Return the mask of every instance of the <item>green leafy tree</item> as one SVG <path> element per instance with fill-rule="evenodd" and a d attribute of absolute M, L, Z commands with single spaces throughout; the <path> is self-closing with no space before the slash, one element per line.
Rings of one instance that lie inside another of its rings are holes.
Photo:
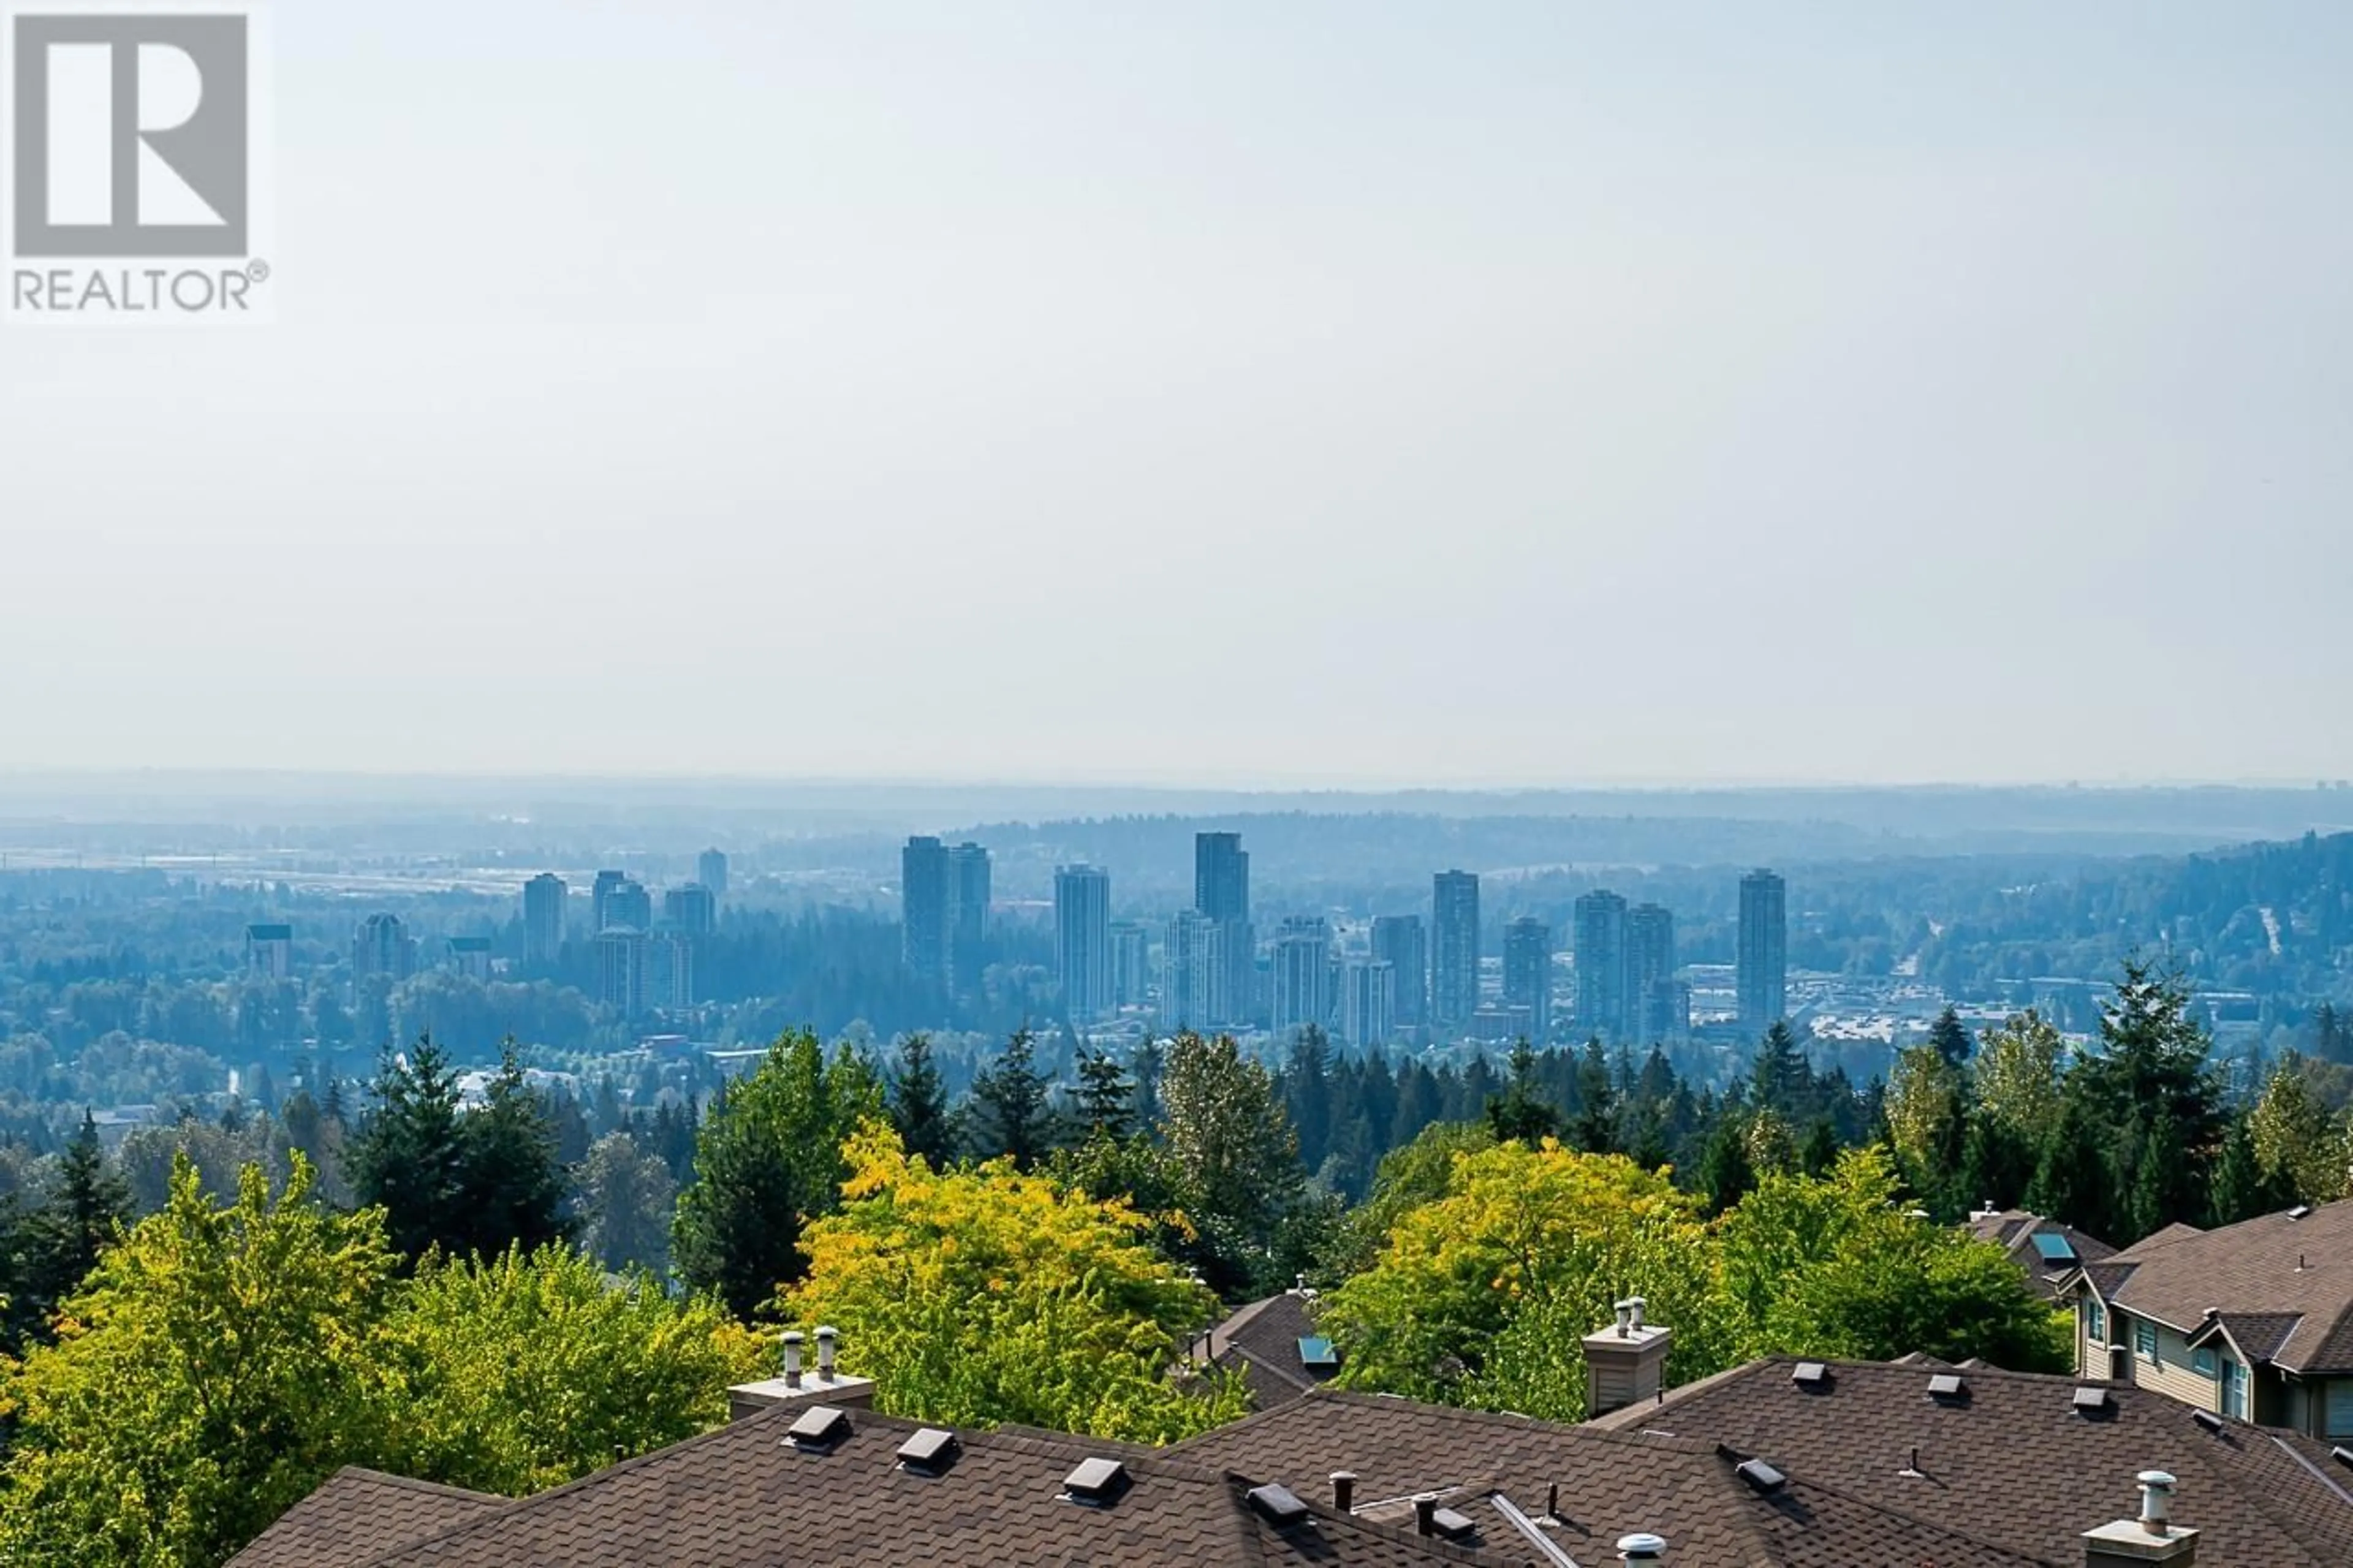
<path fill-rule="evenodd" d="M 712 1106 L 696 1140 L 695 1181 L 681 1193 L 673 1226 L 672 1258 L 681 1278 L 694 1289 L 713 1291 L 739 1319 L 748 1321 L 770 1303 L 779 1286 L 798 1279 L 805 1264 L 797 1246 L 805 1221 L 836 1208 L 845 1174 L 839 1147 L 865 1119 L 882 1114 L 882 1089 L 864 1058 L 844 1047 L 829 1059 L 813 1033 L 803 1031 L 780 1036 L 754 1073 L 728 1086 Z"/>
<path fill-rule="evenodd" d="M 616 1131 L 594 1142 L 580 1173 L 581 1204 L 587 1218 L 584 1244 L 603 1268 L 617 1274 L 639 1268 L 659 1276 L 668 1269 L 670 1223 L 676 1205 L 676 1185 L 664 1161 L 640 1149 L 628 1132 Z"/>
<path fill-rule="evenodd" d="M 907 1150 L 938 1166 L 952 1156 L 956 1142 L 956 1131 L 944 1083 L 934 1058 L 934 1051 L 928 1036 L 918 1031 L 903 1037 L 899 1044 L 896 1064 L 888 1079 L 887 1097 L 890 1117 Z"/>
<path fill-rule="evenodd" d="M 185 1162 L 174 1175 L 168 1205 L 106 1252 L 82 1289 L 65 1304 L 60 1339 L 6 1369 L 5 1397 L 19 1425 L 0 1483 L 0 1561 L 32 1568 L 208 1568 L 224 1562 L 341 1465 L 373 1455 L 382 1363 L 365 1343 L 390 1284 L 394 1261 L 377 1215 L 340 1215 L 311 1202 L 311 1168 L 298 1154 L 283 1195 L 274 1198 L 259 1168 L 247 1171 L 233 1206 L 216 1206 Z"/>
<path fill-rule="evenodd" d="M 2292 1050 L 2278 1061 L 2247 1119 L 2257 1170 L 2266 1188 L 2293 1201 L 2327 1204 L 2347 1196 L 2353 1181 L 2353 1135 L 2343 1120 L 2331 1114 L 2314 1090 L 2307 1062 Z"/>
<path fill-rule="evenodd" d="M 399 1293 L 376 1341 L 376 1353 L 395 1378 L 386 1438 L 388 1463 L 398 1473 L 508 1497 L 530 1495 L 724 1423 L 728 1385 L 770 1374 L 767 1349 L 711 1298 L 673 1299 L 645 1275 L 616 1287 L 595 1259 L 560 1243 L 491 1258 L 431 1259 Z"/>
<path fill-rule="evenodd" d="M 1623 1157 L 1579 1153 L 1548 1140 L 1535 1147 L 1514 1142 L 1454 1156 L 1442 1196 L 1401 1214 L 1376 1263 L 1325 1296 L 1319 1321 L 1344 1346 L 1344 1384 L 1438 1401 L 1566 1419 L 1581 1419 L 1586 1394 L 1578 1339 L 1612 1320 L 1613 1302 L 1631 1294 L 1647 1299 L 1654 1320 L 1675 1328 L 1669 1375 L 1679 1381 L 1714 1372 L 1725 1364 L 1706 1261 L 1711 1245 L 1695 1200 Z"/>
<path fill-rule="evenodd" d="M 1196 1257 L 1204 1273 L 1223 1293 L 1271 1288 L 1286 1281 L 1276 1273 L 1271 1241 L 1295 1205 L 1304 1185 L 1297 1142 L 1272 1077 L 1262 1066 L 1244 1057 L 1231 1037 L 1207 1038 L 1187 1032 L 1170 1043 L 1161 1092 L 1160 1140 L 1182 1174 L 1187 1213 L 1202 1233 L 1205 1245 Z"/>
<path fill-rule="evenodd" d="M 1886 1149 L 1868 1147 L 1847 1152 L 1827 1179 L 1768 1174 L 1718 1226 L 1724 1299 L 1733 1316 L 1737 1357 L 1789 1354 L 1884 1360 L 1916 1352 L 1952 1362 L 1977 1356 L 2014 1370 L 2064 1371 L 2072 1352 L 2071 1339 L 2000 1249 L 1911 1212 L 1903 1200 L 1901 1179 Z"/>
<path fill-rule="evenodd" d="M 1446 1195 L 1458 1157 L 1495 1146 L 1493 1128 L 1482 1122 L 1432 1122 L 1409 1143 L 1392 1150 L 1381 1158 L 1367 1199 L 1346 1215 L 1332 1238 L 1324 1270 L 1344 1279 L 1367 1270 L 1388 1247 L 1396 1224 L 1405 1214 Z"/>
<path fill-rule="evenodd" d="M 1145 1238 L 1152 1222 L 1133 1209 L 1019 1171 L 1009 1158 L 940 1173 L 906 1154 L 887 1125 L 873 1124 L 851 1141 L 846 1206 L 808 1228 L 808 1273 L 782 1302 L 787 1319 L 841 1329 L 844 1369 L 875 1379 L 877 1409 L 954 1427 L 1016 1423 L 1136 1442 L 1168 1442 L 1234 1419 L 1247 1405 L 1240 1384 L 1219 1376 L 1188 1389 L 1171 1378 L 1187 1342 L 1218 1310 L 1215 1299 L 1168 1262 Z"/>

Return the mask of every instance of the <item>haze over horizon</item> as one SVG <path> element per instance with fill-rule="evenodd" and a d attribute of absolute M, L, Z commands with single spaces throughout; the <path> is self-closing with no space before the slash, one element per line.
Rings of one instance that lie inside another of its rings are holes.
<path fill-rule="evenodd" d="M 280 321 L 247 331 L 12 331 L 0 345 L 1 770 L 260 768 L 306 773 L 1385 788 L 2342 779 L 2353 773 L 2342 683 L 2353 665 L 2353 210 L 2336 198 L 2353 142 L 2353 10 L 2319 4 L 1710 7 L 1672 17 L 1599 5 L 901 8 L 881 12 L 717 0 L 647 8 L 417 4 L 277 8 Z"/>

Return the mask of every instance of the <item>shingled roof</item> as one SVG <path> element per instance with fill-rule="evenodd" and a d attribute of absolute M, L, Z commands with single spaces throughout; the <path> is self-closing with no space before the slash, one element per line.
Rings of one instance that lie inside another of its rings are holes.
<path fill-rule="evenodd" d="M 1968 1228 L 1976 1238 L 2000 1247 L 2026 1273 L 2040 1295 L 2054 1300 L 2078 1268 L 2107 1259 L 2118 1250 L 2109 1244 L 2065 1224 L 2020 1209 L 1973 1212 Z"/>
<path fill-rule="evenodd" d="M 508 1500 L 436 1485 L 356 1468 L 345 1468 L 285 1515 L 265 1536 L 234 1559 L 237 1568 L 312 1568 L 320 1563 L 357 1563 L 427 1539 L 507 1505 Z"/>
<path fill-rule="evenodd" d="M 1320 1336 L 1313 1318 L 1313 1294 L 1295 1289 L 1243 1307 L 1204 1336 L 1203 1346 L 1207 1362 L 1240 1371 L 1250 1391 L 1254 1407 L 1262 1411 L 1299 1397 L 1334 1375 L 1337 1367 L 1309 1367 L 1302 1352 L 1302 1342 Z"/>
<path fill-rule="evenodd" d="M 2353 1200 L 2270 1215 L 2208 1232 L 2173 1226 L 2083 1271 L 2091 1284 L 2111 1305 L 2193 1335 L 2208 1327 L 2210 1310 L 2227 1320 L 2232 1338 L 2249 1356 L 2302 1375 L 2353 1375 Z"/>
<path fill-rule="evenodd" d="M 1526 1554 L 1499 1559 L 1310 1502 L 1294 1521 L 1277 1520 L 1250 1499 L 1259 1480 L 1163 1455 L 1146 1458 L 1079 1439 L 990 1433 L 959 1434 L 954 1460 L 934 1475 L 900 1465 L 897 1453 L 922 1426 L 863 1411 L 844 1412 L 848 1436 L 820 1450 L 797 1448 L 786 1435 L 807 1408 L 779 1407 L 526 1500 L 472 1506 L 427 1534 L 406 1529 L 404 1500 L 332 1481 L 234 1561 L 242 1568 L 633 1568 L 651 1564 L 721 1568 L 771 1568 L 788 1563 L 923 1563 L 936 1568 L 1115 1563 L 1130 1568 L 1220 1563 L 1381 1568 L 1529 1561 Z M 1125 1475 L 1099 1506 L 1071 1500 L 1065 1484 L 1082 1463 L 1115 1456 Z"/>
<path fill-rule="evenodd" d="M 1896 1511 L 1952 1521 L 1999 1546 L 2030 1556 L 2080 1562 L 2079 1533 L 2111 1514 L 2126 1514 L 2132 1477 L 2153 1467 L 2179 1477 L 2175 1518 L 2203 1531 L 2200 1561 L 2286 1568 L 2340 1568 L 2353 1562 L 2353 1473 L 2308 1438 L 2194 1414 L 2154 1390 L 1978 1367 L 1959 1373 L 1960 1391 L 1941 1398 L 1930 1393 L 1931 1367 L 1831 1361 L 1810 1384 L 1795 1379 L 1796 1361 L 1782 1357 L 1751 1364 L 1667 1393 L 1660 1401 L 1606 1415 L 1595 1426 L 1714 1442 L 1766 1454 L 1792 1475 L 1862 1495 Z M 2094 1411 L 2078 1409 L 2076 1393 L 2087 1387 L 2105 1396 Z"/>
<path fill-rule="evenodd" d="M 2050 1560 L 2018 1552 L 1786 1464 L 1782 1457 L 1700 1439 L 1665 1438 L 1320 1389 L 1283 1405 L 1178 1445 L 1170 1457 L 1206 1466 L 1282 1477 L 1294 1491 L 1342 1469 L 1353 1473 L 1359 1516 L 1406 1522 L 1417 1495 L 1431 1494 L 1470 1527 L 1461 1540 L 1486 1553 L 1525 1560 L 1530 1554 L 1529 1526 L 1579 1564 L 1608 1563 L 1620 1537 L 1638 1532 L 1661 1534 L 1671 1545 L 1671 1561 L 1693 1568 L 1852 1568 L 1859 1564 L 1898 1562 L 1930 1568 L 2016 1568 Z M 1780 1475 L 1778 1483 L 1762 1488 L 1743 1478 L 1742 1465 L 1761 1457 Z M 2078 1530 L 2105 1521 L 2105 1515 L 2079 1520 Z"/>

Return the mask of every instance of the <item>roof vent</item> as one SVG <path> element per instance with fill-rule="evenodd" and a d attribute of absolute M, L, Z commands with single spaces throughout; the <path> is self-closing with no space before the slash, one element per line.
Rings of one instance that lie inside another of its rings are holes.
<path fill-rule="evenodd" d="M 1822 1391 L 1828 1387 L 1830 1377 L 1828 1366 L 1819 1362 L 1802 1362 L 1796 1366 L 1791 1374 L 1792 1383 L 1810 1391 Z"/>
<path fill-rule="evenodd" d="M 2193 1422 L 2201 1428 L 2210 1432 L 2219 1432 L 2223 1429 L 2224 1422 L 2221 1417 L 2213 1413 L 2202 1410 L 2193 1410 L 2192 1415 Z"/>
<path fill-rule="evenodd" d="M 2347 1468 L 2353 1469 L 2353 1449 L 2340 1446 L 2332 1447 L 2330 1456 L 2333 1460 Z"/>
<path fill-rule="evenodd" d="M 1663 1563 L 1668 1544 L 1662 1537 L 1649 1533 L 1635 1533 L 1620 1538 L 1617 1543 L 1619 1557 L 1624 1563 L 1633 1564 Z"/>
<path fill-rule="evenodd" d="M 1066 1500 L 1090 1507 L 1108 1507 L 1118 1500 L 1133 1484 L 1123 1462 L 1108 1458 L 1094 1458 L 1083 1461 L 1065 1478 L 1063 1497 Z"/>
<path fill-rule="evenodd" d="M 818 1405 L 807 1408 L 787 1429 L 786 1441 L 791 1447 L 805 1452 L 828 1453 L 850 1435 L 853 1429 L 849 1413 L 839 1407 Z"/>
<path fill-rule="evenodd" d="M 1245 1495 L 1252 1509 L 1278 1529 L 1289 1529 L 1305 1521 L 1311 1515 L 1307 1505 L 1283 1486 L 1269 1484 L 1251 1489 Z"/>
<path fill-rule="evenodd" d="M 1960 1375 L 1948 1373 L 1933 1376 L 1929 1382 L 1928 1392 L 1932 1399 L 1947 1403 L 1960 1403 L 1968 1401 L 1968 1392 L 1965 1380 Z"/>
<path fill-rule="evenodd" d="M 1759 1458 L 1752 1458 L 1737 1466 L 1736 1471 L 1741 1479 L 1760 1495 L 1772 1495 L 1786 1487 L 1787 1477 L 1772 1465 Z"/>
<path fill-rule="evenodd" d="M 2308 1205 L 2298 1205 L 2286 1211 L 2286 1217 L 2291 1221 L 2299 1221 L 2307 1216 L 2313 1212 L 2312 1206 Z"/>
<path fill-rule="evenodd" d="M 1433 1510 L 1432 1524 L 1438 1534 L 1451 1540 L 1460 1541 L 1471 1535 L 1475 1528 L 1473 1521 L 1461 1512 L 1451 1509 L 1440 1508 Z"/>
<path fill-rule="evenodd" d="M 926 1427 L 916 1431 L 897 1451 L 896 1457 L 901 1468 L 916 1474 L 929 1477 L 943 1474 L 953 1465 L 960 1451 L 960 1442 L 954 1432 L 941 1428 Z"/>
<path fill-rule="evenodd" d="M 2111 1398 L 2107 1389 L 2094 1386 L 2078 1386 L 2073 1392 L 2072 1407 L 2077 1414 L 2091 1416 L 2104 1415 L 2111 1410 Z"/>

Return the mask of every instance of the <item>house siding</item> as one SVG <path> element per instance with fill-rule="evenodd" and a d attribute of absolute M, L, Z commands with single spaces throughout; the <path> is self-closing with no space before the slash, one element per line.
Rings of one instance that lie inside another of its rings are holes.
<path fill-rule="evenodd" d="M 2220 1378 L 2200 1374 L 2191 1365 L 2191 1352 L 2184 1335 L 2163 1323 L 2156 1323 L 2157 1352 L 2154 1360 L 2133 1349 L 2129 1359 L 2134 1384 L 2156 1391 L 2186 1405 L 2220 1413 L 2221 1404 Z M 2112 1311 L 2111 1323 L 2137 1323 L 2150 1321 Z M 2131 1328 L 2112 1329 L 2124 1345 L 2136 1345 Z"/>

